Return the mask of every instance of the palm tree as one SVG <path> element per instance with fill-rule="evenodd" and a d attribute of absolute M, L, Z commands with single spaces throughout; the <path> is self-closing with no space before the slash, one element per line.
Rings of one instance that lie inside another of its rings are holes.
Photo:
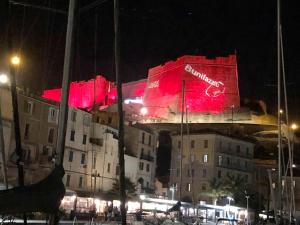
<path fill-rule="evenodd" d="M 231 194 L 229 191 L 229 189 L 225 183 L 215 177 L 210 181 L 210 190 L 205 192 L 200 192 L 199 196 L 204 196 L 212 198 L 214 206 L 215 204 L 216 206 L 217 201 L 220 197 L 232 195 Z"/>
<path fill-rule="evenodd" d="M 125 189 L 126 193 L 129 198 L 134 198 L 132 197 L 136 196 L 136 185 L 132 182 L 131 181 L 128 177 L 125 177 Z M 115 183 L 114 181 L 112 188 L 108 193 L 119 197 L 120 193 L 120 186 L 119 179 L 115 179 Z"/>

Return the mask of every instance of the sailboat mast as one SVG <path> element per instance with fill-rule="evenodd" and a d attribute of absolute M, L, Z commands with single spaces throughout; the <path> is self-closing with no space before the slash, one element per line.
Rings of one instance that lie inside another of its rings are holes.
<path fill-rule="evenodd" d="M 281 15 L 280 14 L 281 9 L 280 8 L 280 0 L 277 0 L 277 88 L 278 100 L 277 98 L 278 103 L 278 107 L 277 111 L 278 117 L 278 185 L 277 192 L 278 190 L 277 197 L 277 209 L 279 212 L 280 217 L 278 220 L 277 215 L 276 217 L 277 212 L 275 212 L 275 217 L 277 218 L 276 223 L 279 224 L 281 219 L 282 213 L 282 206 L 281 198 L 282 186 L 281 182 L 282 178 L 281 165 L 281 152 L 282 146 L 281 138 L 282 140 L 281 133 L 281 61 L 280 40 L 280 23 L 281 25 L 280 19 Z"/>

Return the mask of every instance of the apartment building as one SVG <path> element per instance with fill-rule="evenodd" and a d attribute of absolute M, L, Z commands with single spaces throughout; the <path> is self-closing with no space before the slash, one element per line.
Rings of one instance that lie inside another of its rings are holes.
<path fill-rule="evenodd" d="M 171 136 L 172 140 L 172 150 L 170 176 L 170 184 L 176 186 L 175 199 L 179 197 L 179 190 L 181 184 L 181 198 L 187 198 L 201 201 L 212 202 L 212 199 L 201 194 L 201 192 L 209 192 L 210 188 L 210 182 L 214 177 L 218 179 L 226 179 L 229 175 L 237 177 L 238 176 L 244 177 L 246 181 L 250 183 L 252 179 L 253 161 L 252 163 L 254 144 L 246 140 L 240 138 L 227 136 L 213 131 L 202 131 L 204 132 L 193 133 L 189 135 L 183 134 L 183 146 L 181 143 L 181 138 L 180 134 L 175 134 Z M 182 145 L 182 179 L 180 183 L 180 155 Z"/>
<path fill-rule="evenodd" d="M 125 126 L 125 133 L 124 137 L 125 145 L 125 154 L 135 156 L 138 160 L 138 168 L 136 168 L 136 175 L 138 188 L 138 192 L 142 193 L 145 192 L 153 192 L 155 188 L 154 186 L 155 180 L 156 161 L 157 141 L 157 135 L 150 129 L 146 125 L 137 123 L 133 125 Z"/>

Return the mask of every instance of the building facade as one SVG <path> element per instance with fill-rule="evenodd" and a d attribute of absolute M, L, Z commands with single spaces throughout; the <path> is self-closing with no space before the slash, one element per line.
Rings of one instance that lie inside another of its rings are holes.
<path fill-rule="evenodd" d="M 252 161 L 254 144 L 248 141 L 219 134 L 215 132 L 202 132 L 188 135 L 184 134 L 183 137 L 183 145 L 181 142 L 181 136 L 177 134 L 171 136 L 172 140 L 172 154 L 171 159 L 170 182 L 171 185 L 176 187 L 175 195 L 175 199 L 179 199 L 179 193 L 181 187 L 181 198 L 197 201 L 202 201 L 211 202 L 212 199 L 202 194 L 211 191 L 210 183 L 214 177 L 220 180 L 226 179 L 229 177 L 244 177 L 245 181 L 250 183 L 252 179 L 253 163 Z M 180 159 L 181 149 L 182 145 L 182 174 L 180 177 Z"/>

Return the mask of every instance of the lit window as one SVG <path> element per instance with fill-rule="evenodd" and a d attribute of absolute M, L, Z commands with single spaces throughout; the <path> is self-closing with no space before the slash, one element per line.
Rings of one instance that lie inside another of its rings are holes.
<path fill-rule="evenodd" d="M 191 184 L 190 183 L 186 183 L 186 185 L 185 190 L 189 192 L 191 191 Z"/>
<path fill-rule="evenodd" d="M 33 110 L 33 102 L 25 100 L 24 103 L 24 112 L 27 113 L 32 114 Z"/>
<path fill-rule="evenodd" d="M 48 122 L 55 122 L 55 124 L 58 120 L 58 110 L 54 108 L 50 107 L 49 110 L 48 118 Z"/>
<path fill-rule="evenodd" d="M 204 154 L 203 157 L 203 162 L 206 163 L 208 162 L 208 154 Z"/>
<path fill-rule="evenodd" d="M 139 169 L 142 170 L 143 170 L 144 164 L 145 163 L 141 162 L 139 164 Z"/>
<path fill-rule="evenodd" d="M 223 156 L 219 155 L 218 158 L 218 165 L 221 166 L 222 164 Z"/>

